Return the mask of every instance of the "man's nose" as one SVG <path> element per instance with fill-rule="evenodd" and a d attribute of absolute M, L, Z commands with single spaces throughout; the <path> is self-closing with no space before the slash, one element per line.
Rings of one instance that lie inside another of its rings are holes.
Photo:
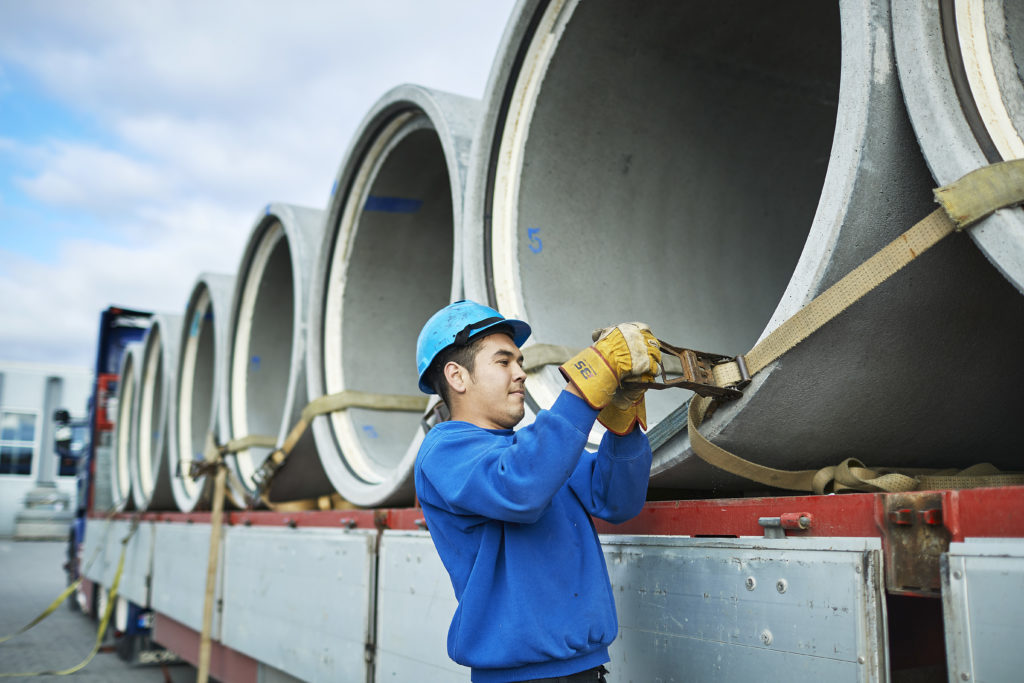
<path fill-rule="evenodd" d="M 527 376 L 525 371 L 520 361 L 513 364 L 514 370 L 514 375 L 513 379 L 516 381 L 520 381 L 525 382 Z"/>

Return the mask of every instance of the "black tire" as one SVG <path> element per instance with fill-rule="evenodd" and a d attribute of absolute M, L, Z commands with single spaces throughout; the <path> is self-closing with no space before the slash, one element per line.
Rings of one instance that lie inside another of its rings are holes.
<path fill-rule="evenodd" d="M 74 529 L 69 534 L 66 553 L 66 561 L 64 565 L 67 579 L 66 586 L 71 586 L 78 578 L 78 560 Z M 66 605 L 71 611 L 76 612 L 81 611 L 75 590 L 65 600 Z"/>

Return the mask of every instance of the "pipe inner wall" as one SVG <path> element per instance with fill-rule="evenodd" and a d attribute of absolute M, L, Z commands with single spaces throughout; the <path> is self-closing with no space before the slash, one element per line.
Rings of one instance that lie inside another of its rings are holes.
<path fill-rule="evenodd" d="M 629 320 L 649 321 L 659 336 L 697 349 L 736 353 L 750 348 L 772 315 L 799 259 L 820 196 L 835 128 L 840 68 L 838 7 L 833 3 L 737 4 L 724 11 L 713 3 L 552 2 L 542 12 L 534 36 L 523 40 L 524 61 L 517 78 L 508 84 L 500 150 L 492 160 L 493 221 L 488 252 L 492 300 L 505 315 L 524 316 L 536 330 L 533 342 L 583 347 L 592 328 Z M 565 383 L 553 366 L 527 382 L 532 399 L 548 406 Z M 648 393 L 648 416 L 655 424 L 679 404 L 679 392 Z"/>
<path fill-rule="evenodd" d="M 673 344 L 728 355 L 744 353 L 783 321 L 934 209 L 932 180 L 913 134 L 897 75 L 888 0 L 850 0 L 837 3 L 632 3 L 523 0 L 514 12 L 488 84 L 467 197 L 464 267 L 467 297 L 488 301 L 504 314 L 529 320 L 536 342 L 583 348 L 595 327 L 631 320 L 648 322 L 658 336 Z M 964 467 L 984 460 L 1012 469 L 1017 436 L 1011 426 L 1024 407 L 1021 397 L 988 389 L 1024 381 L 1024 370 L 974 363 L 951 384 L 949 374 L 968 358 L 1015 357 L 1024 331 L 1024 300 L 964 236 L 954 234 L 758 374 L 739 399 L 722 405 L 701 431 L 724 448 L 755 462 L 780 469 L 818 468 L 855 456 L 870 465 L 896 467 Z M 649 435 L 654 453 L 651 489 L 760 490 L 764 487 L 717 470 L 694 455 L 686 429 L 686 392 L 648 392 Z M 532 405 L 547 408 L 565 384 L 554 365 L 532 373 L 526 385 Z M 965 419 L 952 391 L 980 400 Z"/>
<path fill-rule="evenodd" d="M 271 436 L 281 445 L 287 432 L 298 422 L 307 393 L 305 375 L 306 330 L 308 314 L 309 283 L 311 279 L 315 245 L 319 243 L 322 232 L 322 211 L 281 204 L 270 204 L 256 222 L 241 262 L 233 297 L 229 343 L 228 375 L 220 406 L 223 442 L 248 436 Z M 307 431 L 292 451 L 283 467 L 274 478 L 268 494 L 272 502 L 304 499 L 329 494 L 332 490 L 318 459 L 313 439 Z M 235 500 L 243 500 L 255 491 L 252 476 L 272 449 L 254 447 L 239 452 L 228 461 L 234 463 L 230 480 Z"/>
<path fill-rule="evenodd" d="M 899 76 L 913 128 L 937 185 L 948 184 L 982 165 L 1024 157 L 1024 4 L 1012 1 L 988 0 L 946 0 L 925 3 L 914 0 L 892 0 L 893 30 Z M 968 233 L 989 260 L 1019 291 L 1024 292 L 1024 208 L 1002 209 Z"/>
<path fill-rule="evenodd" d="M 185 314 L 176 389 L 173 402 L 173 425 L 171 447 L 172 488 L 178 508 L 190 512 L 201 503 L 208 504 L 210 492 L 209 479 L 194 480 L 188 474 L 192 460 L 204 460 L 207 439 L 211 437 L 219 444 L 217 402 L 223 379 L 226 354 L 224 350 L 229 312 L 234 283 L 234 276 L 207 273 L 200 276 L 193 288 Z"/>
<path fill-rule="evenodd" d="M 233 433 L 239 435 L 276 435 L 280 428 L 284 407 L 284 393 L 280 389 L 287 386 L 295 318 L 293 280 L 289 249 L 281 224 L 276 222 L 266 232 L 260 243 L 244 286 L 235 337 L 232 371 L 232 395 L 241 398 L 233 403 L 231 412 Z M 270 449 L 254 448 L 237 454 L 238 467 L 242 478 L 248 482 L 258 465 L 269 453 Z"/>
<path fill-rule="evenodd" d="M 177 358 L 177 342 L 181 327 L 181 315 L 159 314 L 155 316 L 144 341 L 139 391 L 138 437 L 134 463 L 132 490 L 136 508 L 140 510 L 176 510 L 171 489 L 169 463 L 169 438 L 167 434 L 169 423 L 169 408 Z"/>
<path fill-rule="evenodd" d="M 413 358 L 416 337 L 427 318 L 461 293 L 460 262 L 457 257 L 456 227 L 461 219 L 467 160 L 479 102 L 407 84 L 391 90 L 370 110 L 340 169 L 330 210 L 313 305 L 320 307 L 313 317 L 315 343 L 310 354 L 311 389 L 331 395 L 346 390 L 420 397 Z M 411 470 L 422 436 L 421 413 L 349 408 L 315 421 L 313 427 L 324 466 L 339 493 L 354 504 L 368 506 L 407 504 L 413 500 Z"/>
<path fill-rule="evenodd" d="M 451 288 L 453 236 L 450 182 L 441 144 L 425 116 L 412 118 L 399 129 L 374 166 L 366 196 L 350 198 L 364 207 L 357 217 L 345 271 L 343 294 L 329 289 L 328 302 L 343 298 L 340 307 L 328 306 L 328 335 L 335 336 L 340 329 L 341 353 L 332 357 L 327 370 L 328 394 L 337 386 L 360 391 L 415 395 L 418 389 L 411 373 L 385 371 L 408 348 L 408 340 L 416 338 L 424 312 L 444 305 Z M 360 478 L 377 484 L 385 479 L 403 458 L 420 425 L 420 414 L 352 408 L 344 413 L 332 413 L 331 420 L 336 433 L 345 435 L 343 449 L 347 463 Z"/>
<path fill-rule="evenodd" d="M 119 376 L 117 414 L 117 421 L 115 427 L 114 465 L 113 470 L 113 507 L 118 511 L 135 508 L 132 493 L 131 461 L 137 445 L 138 433 L 138 413 L 139 379 L 143 346 L 141 342 L 128 344 L 123 354 Z"/>

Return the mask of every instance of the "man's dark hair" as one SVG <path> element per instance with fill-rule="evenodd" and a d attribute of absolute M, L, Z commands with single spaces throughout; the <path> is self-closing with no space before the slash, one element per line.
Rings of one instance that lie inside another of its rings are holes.
<path fill-rule="evenodd" d="M 495 333 L 502 333 L 514 338 L 514 332 L 510 326 L 502 325 L 486 330 L 470 338 L 467 344 L 459 346 L 453 344 L 442 350 L 435 358 L 426 374 L 427 380 L 435 390 L 450 410 L 450 387 L 444 373 L 444 367 L 450 362 L 454 362 L 463 367 L 472 375 L 475 370 L 475 359 L 483 339 Z"/>

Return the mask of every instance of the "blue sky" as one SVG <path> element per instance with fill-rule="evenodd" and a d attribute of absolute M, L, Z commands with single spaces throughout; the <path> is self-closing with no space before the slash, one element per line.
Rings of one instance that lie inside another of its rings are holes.
<path fill-rule="evenodd" d="M 408 82 L 480 98 L 502 33 L 512 11 L 513 0 L 374 0 L 307 0 L 302 3 L 156 0 L 152 2 L 49 0 L 44 3 L 0 3 L 0 360 L 88 366 L 93 358 L 98 311 L 110 304 L 181 313 L 196 276 L 203 271 L 234 272 L 252 225 L 266 203 L 277 200 L 323 209 L 346 147 L 367 110 L 391 87 Z"/>

